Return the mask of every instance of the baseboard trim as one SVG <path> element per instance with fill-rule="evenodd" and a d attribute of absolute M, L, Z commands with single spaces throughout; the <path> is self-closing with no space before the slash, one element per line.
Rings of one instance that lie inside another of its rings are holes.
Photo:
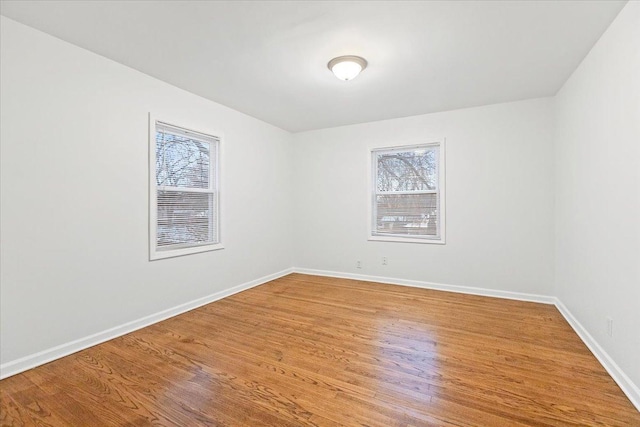
<path fill-rule="evenodd" d="M 564 304 L 557 298 L 555 304 L 559 311 L 600 363 L 619 386 L 629 399 L 634 406 L 640 411 L 640 390 L 599 344 L 591 335 L 583 325 L 578 321 Z"/>
<path fill-rule="evenodd" d="M 558 298 L 550 296 L 496 290 L 385 277 L 303 268 L 290 268 L 209 295 L 156 313 L 92 335 L 79 339 L 0 365 L 0 379 L 3 379 L 126 334 L 232 295 L 293 273 L 367 281 L 436 290 L 548 304 L 554 304 L 573 329 L 629 399 L 640 412 L 640 390 Z"/>
<path fill-rule="evenodd" d="M 363 281 L 374 282 L 429 289 L 468 294 L 500 298 L 523 301 L 550 304 L 555 304 L 556 298 L 543 295 L 514 292 L 454 285 L 442 284 L 438 283 L 421 281 L 400 279 L 387 277 L 366 275 L 340 272 L 302 268 L 295 268 L 292 270 L 296 273 L 321 276 L 351 279 Z"/>
<path fill-rule="evenodd" d="M 276 273 L 265 276 L 209 295 L 144 317 L 91 335 L 30 355 L 0 365 L 0 380 L 36 367 L 96 345 L 186 312 L 229 296 L 287 275 L 293 272 L 292 267 Z"/>
<path fill-rule="evenodd" d="M 462 286 L 435 283 L 376 276 L 293 267 L 293 272 L 303 274 L 359 280 L 445 291 L 493 297 L 555 305 L 560 312 L 584 343 L 629 399 L 634 406 L 640 411 L 640 390 L 589 333 L 557 297 L 534 294 L 512 292 Z"/>

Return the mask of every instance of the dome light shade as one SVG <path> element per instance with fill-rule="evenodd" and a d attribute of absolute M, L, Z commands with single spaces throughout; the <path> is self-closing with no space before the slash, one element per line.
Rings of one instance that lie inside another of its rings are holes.
<path fill-rule="evenodd" d="M 351 80 L 357 76 L 360 72 L 366 68 L 367 62 L 364 58 L 357 56 L 341 56 L 333 59 L 328 63 L 328 67 L 338 79 L 346 81 Z"/>

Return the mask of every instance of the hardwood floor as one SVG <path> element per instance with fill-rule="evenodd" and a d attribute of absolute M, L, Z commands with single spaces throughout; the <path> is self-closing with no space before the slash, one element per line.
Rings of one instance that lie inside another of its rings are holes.
<path fill-rule="evenodd" d="M 134 426 L 157 425 L 200 426 L 553 426 L 640 426 L 640 415 L 553 306 L 357 281 L 293 274 L 12 377 L 0 382 L 0 421 L 3 426 Z"/>

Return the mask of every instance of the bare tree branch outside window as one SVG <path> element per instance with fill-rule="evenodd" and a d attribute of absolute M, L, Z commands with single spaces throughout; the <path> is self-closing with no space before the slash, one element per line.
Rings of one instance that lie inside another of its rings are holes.
<path fill-rule="evenodd" d="M 156 183 L 158 187 L 157 194 L 157 247 L 181 244 L 196 244 L 210 242 L 213 234 L 211 212 L 215 208 L 213 194 L 209 192 L 195 192 L 194 189 L 208 189 L 210 185 L 210 144 L 196 139 L 174 134 L 164 131 L 157 131 L 156 136 Z"/>
<path fill-rule="evenodd" d="M 438 186 L 438 179 L 437 164 L 438 154 L 437 149 L 408 149 L 407 151 L 393 150 L 376 154 L 377 175 L 375 184 L 377 188 L 375 199 L 376 207 L 375 230 L 377 234 L 428 236 L 437 236 L 438 214 L 438 195 L 436 191 Z"/>

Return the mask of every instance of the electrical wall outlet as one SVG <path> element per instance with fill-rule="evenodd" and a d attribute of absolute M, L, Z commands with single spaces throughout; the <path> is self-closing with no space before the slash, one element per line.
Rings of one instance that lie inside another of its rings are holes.
<path fill-rule="evenodd" d="M 382 265 L 388 265 L 388 262 L 387 257 L 382 257 Z"/>
<path fill-rule="evenodd" d="M 362 267 L 362 263 L 359 259 L 356 263 L 356 268 L 361 269 Z"/>
<path fill-rule="evenodd" d="M 611 317 L 607 317 L 606 320 L 606 327 L 607 327 L 606 331 L 608 336 L 612 337 L 613 333 L 613 320 Z"/>

